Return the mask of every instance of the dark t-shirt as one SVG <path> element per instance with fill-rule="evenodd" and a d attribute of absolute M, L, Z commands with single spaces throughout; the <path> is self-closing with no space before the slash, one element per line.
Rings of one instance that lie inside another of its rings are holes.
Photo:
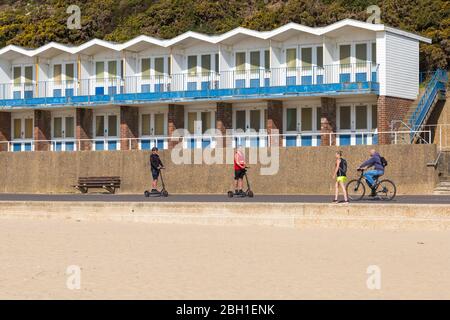
<path fill-rule="evenodd" d="M 338 178 L 340 176 L 346 176 L 346 160 L 342 158 L 341 157 L 339 164 L 339 168 L 337 174 Z"/>
<path fill-rule="evenodd" d="M 150 163 L 153 171 L 154 170 L 158 170 L 158 167 L 163 166 L 163 165 L 158 154 L 151 154 L 150 157 Z"/>

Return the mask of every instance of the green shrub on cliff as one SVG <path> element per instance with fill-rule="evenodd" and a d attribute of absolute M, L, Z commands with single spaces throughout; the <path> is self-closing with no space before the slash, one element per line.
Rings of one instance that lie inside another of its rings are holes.
<path fill-rule="evenodd" d="M 123 42 L 141 34 L 162 38 L 170 38 L 190 30 L 211 34 L 222 33 L 241 26 L 257 30 L 270 30 L 289 22 L 295 22 L 311 26 L 323 26 L 345 18 L 351 18 L 365 21 L 367 17 L 365 10 L 368 5 L 376 3 L 382 9 L 382 21 L 390 26 L 397 27 L 432 38 L 433 45 L 421 44 L 421 69 L 425 71 L 439 68 L 447 68 L 450 64 L 450 2 L 446 0 L 411 0 L 407 1 L 389 0 L 380 1 L 364 0 L 252 0 L 245 1 L 233 0 L 226 1 L 196 0 L 63 0 L 19 1 L 3 0 L 0 4 L 0 46 L 14 44 L 26 47 L 37 47 L 52 41 L 70 44 L 79 44 L 93 38 L 101 38 L 111 41 Z M 65 11 L 70 4 L 77 4 L 82 10 L 82 30 L 70 30 L 66 28 L 66 21 L 69 15 Z"/>

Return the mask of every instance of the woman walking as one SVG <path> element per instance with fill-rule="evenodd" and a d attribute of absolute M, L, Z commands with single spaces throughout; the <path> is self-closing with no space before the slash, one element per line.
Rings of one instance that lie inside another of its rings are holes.
<path fill-rule="evenodd" d="M 345 184 L 347 181 L 346 173 L 347 169 L 347 164 L 346 160 L 342 157 L 342 151 L 337 151 L 336 154 L 336 163 L 333 175 L 333 179 L 335 179 L 335 197 L 333 201 L 333 203 L 338 203 L 339 190 L 339 186 L 340 186 L 343 192 L 344 196 L 344 202 L 342 202 L 348 204 L 348 197 Z"/>

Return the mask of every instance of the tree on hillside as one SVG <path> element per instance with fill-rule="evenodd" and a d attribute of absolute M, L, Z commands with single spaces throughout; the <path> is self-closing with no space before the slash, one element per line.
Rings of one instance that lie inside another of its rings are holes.
<path fill-rule="evenodd" d="M 406 1 L 390 0 L 377 1 L 373 0 L 250 0 L 246 1 L 232 0 L 227 1 L 209 0 L 79 0 L 74 2 L 82 9 L 81 30 L 69 30 L 66 26 L 66 21 L 69 15 L 65 12 L 69 5 L 74 4 L 73 0 L 1 0 L 0 5 L 0 47 L 12 44 L 28 47 L 39 47 L 51 41 L 70 44 L 79 44 L 94 38 L 100 38 L 112 41 L 123 42 L 141 34 L 162 38 L 170 38 L 190 30 L 211 34 L 223 33 L 236 27 L 241 26 L 257 30 L 270 30 L 289 22 L 295 22 L 310 26 L 323 26 L 345 18 L 363 20 L 367 19 L 366 7 L 375 3 L 381 8 L 383 23 L 417 33 L 433 39 L 432 45 L 421 44 L 421 70 L 428 70 L 450 67 L 450 2 L 446 0 L 410 0 Z"/>

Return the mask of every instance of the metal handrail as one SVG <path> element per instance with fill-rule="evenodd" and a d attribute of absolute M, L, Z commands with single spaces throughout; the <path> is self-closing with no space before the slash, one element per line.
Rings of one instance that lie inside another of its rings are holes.
<path fill-rule="evenodd" d="M 427 163 L 426 165 L 429 167 L 434 167 L 436 169 L 438 165 L 440 158 L 443 152 L 444 151 L 440 150 L 438 152 L 437 158 L 432 162 Z"/>
<path fill-rule="evenodd" d="M 391 129 L 394 130 L 394 124 L 399 123 L 406 127 L 408 130 L 409 128 L 410 136 L 412 135 L 413 136 L 411 140 L 413 142 L 416 137 L 418 138 L 423 142 L 427 143 L 427 141 L 419 135 L 418 134 L 417 132 L 413 132 L 415 131 L 407 124 L 402 120 L 392 120 L 391 123 Z"/>
<path fill-rule="evenodd" d="M 43 140 L 21 139 L 9 141 L 0 141 L 0 147 L 7 144 L 7 151 L 13 151 L 12 145 L 17 144 L 30 144 L 32 150 L 38 144 L 47 144 L 53 147 L 56 143 L 67 142 L 76 143 L 77 150 L 81 150 L 81 144 L 100 142 L 117 142 L 121 145 L 123 143 L 127 143 L 130 150 L 133 142 L 152 141 L 162 141 L 165 143 L 171 141 L 176 141 L 184 143 L 190 140 L 197 140 L 201 139 L 205 140 L 216 141 L 220 139 L 229 139 L 235 141 L 235 139 L 252 139 L 256 138 L 267 139 L 269 147 L 274 139 L 278 138 L 285 139 L 294 136 L 300 137 L 304 136 L 319 137 L 328 137 L 330 145 L 332 145 L 333 139 L 338 137 L 351 135 L 365 137 L 371 137 L 385 135 L 396 135 L 409 134 L 411 131 L 389 131 L 383 132 L 373 131 L 351 132 L 334 132 L 330 133 L 314 132 L 282 133 L 269 133 L 265 131 L 261 132 L 245 132 L 221 135 L 207 134 L 192 134 L 181 136 L 157 136 L 133 138 L 105 137 L 101 137 L 89 139 L 79 139 L 73 138 L 63 139 Z M 431 131 L 424 130 L 417 133 L 427 134 L 431 138 Z M 393 143 L 395 144 L 401 141 L 394 137 Z M 431 141 L 424 140 L 425 143 L 431 143 Z"/>

